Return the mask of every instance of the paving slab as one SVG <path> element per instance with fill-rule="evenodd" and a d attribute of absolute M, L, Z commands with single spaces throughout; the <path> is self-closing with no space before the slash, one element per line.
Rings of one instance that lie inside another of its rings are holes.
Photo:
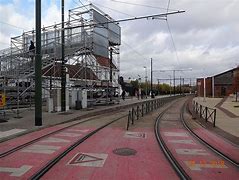
<path fill-rule="evenodd" d="M 217 106 L 219 103 L 223 101 L 223 103 L 219 106 L 223 106 L 228 108 L 227 110 L 231 112 L 234 112 L 230 109 L 234 108 L 233 106 L 234 102 L 231 102 L 230 99 L 225 101 L 224 102 L 222 98 L 207 98 L 197 97 L 193 99 L 193 100 L 204 106 L 206 106 L 212 108 L 216 108 L 217 112 L 216 113 L 216 127 L 217 127 L 230 134 L 234 136 L 239 137 L 239 117 L 235 116 L 232 117 L 227 113 L 221 109 Z"/>

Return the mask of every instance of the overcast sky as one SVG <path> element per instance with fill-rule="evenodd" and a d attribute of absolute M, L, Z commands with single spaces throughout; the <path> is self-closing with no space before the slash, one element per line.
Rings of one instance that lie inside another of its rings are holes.
<path fill-rule="evenodd" d="M 176 72 L 176 76 L 181 76 L 185 78 L 194 78 L 214 75 L 235 67 L 239 65 L 239 0 L 170 0 L 169 11 L 180 10 L 185 10 L 185 13 L 172 15 L 168 16 L 168 23 L 171 31 L 171 35 L 166 20 L 151 19 L 147 19 L 120 23 L 122 34 L 122 43 L 121 47 L 120 64 L 121 74 L 126 78 L 138 78 L 138 75 L 144 78 L 145 72 L 143 66 L 147 66 L 149 77 L 150 65 L 150 58 L 153 58 L 153 70 L 178 70 L 182 69 L 187 70 L 192 68 L 192 71 Z M 35 0 L 0 0 L 0 49 L 9 47 L 10 41 L 10 37 L 20 35 L 23 31 L 31 30 L 35 27 L 34 10 L 34 4 Z M 129 1 L 125 0 L 93 0 L 91 2 L 115 19 L 120 19 L 162 13 L 166 12 L 168 0 L 133 0 Z M 42 25 L 50 25 L 61 21 L 60 8 L 60 0 L 42 0 Z M 66 10 L 82 5 L 79 0 L 65 0 Z M 168 78 L 172 73 L 171 71 L 159 72 L 154 72 L 154 81 L 159 78 Z M 123 2 L 145 5 L 147 6 L 132 5 L 124 3 Z M 88 4 L 90 1 L 82 0 L 82 4 Z M 186 83 L 190 81 L 185 79 Z"/>

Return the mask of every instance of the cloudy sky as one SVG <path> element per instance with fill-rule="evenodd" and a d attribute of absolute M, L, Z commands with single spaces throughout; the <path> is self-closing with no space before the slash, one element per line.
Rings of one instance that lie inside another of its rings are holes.
<path fill-rule="evenodd" d="M 121 74 L 126 78 L 137 78 L 139 74 L 143 79 L 145 75 L 144 66 L 147 66 L 148 76 L 150 68 L 150 58 L 153 58 L 153 70 L 188 70 L 192 67 L 192 71 L 176 72 L 176 77 L 181 76 L 185 78 L 185 83 L 189 82 L 186 78 L 194 78 L 214 75 L 232 68 L 239 65 L 239 0 L 170 0 L 169 12 L 176 10 L 185 10 L 185 13 L 172 15 L 168 16 L 168 21 L 156 19 L 140 20 L 120 23 L 122 30 L 121 60 L 120 64 Z M 35 22 L 34 15 L 34 4 L 35 0 L 0 0 L 0 49 L 9 47 L 11 36 L 20 35 L 23 31 L 32 30 Z M 115 19 L 121 19 L 140 16 L 163 13 L 167 12 L 168 0 L 93 0 L 91 2 Z M 61 21 L 60 8 L 60 0 L 42 0 L 42 25 L 50 25 Z M 90 2 L 86 0 L 65 0 L 66 10 L 85 4 Z M 164 72 L 154 71 L 154 81 L 159 78 L 169 78 L 173 71 L 166 71 Z"/>

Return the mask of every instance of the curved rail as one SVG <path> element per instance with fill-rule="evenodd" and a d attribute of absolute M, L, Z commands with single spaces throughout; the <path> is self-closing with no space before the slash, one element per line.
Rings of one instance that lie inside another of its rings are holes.
<path fill-rule="evenodd" d="M 28 142 L 23 144 L 11 149 L 0 154 L 0 158 L 6 157 L 6 156 L 11 154 L 30 145 L 36 142 L 41 140 L 42 139 L 52 135 L 60 132 L 65 130 L 66 129 L 74 126 L 77 125 L 90 121 L 94 120 L 98 118 L 98 116 L 94 117 L 93 117 L 79 122 L 65 127 L 52 132 L 44 135 Z"/>
<path fill-rule="evenodd" d="M 28 146 L 42 139 L 57 133 L 62 131 L 66 129 L 82 123 L 96 119 L 97 119 L 98 116 L 95 116 L 86 120 L 80 121 L 82 122 L 76 123 L 74 124 L 60 129 L 44 135 L 42 136 L 32 140 L 28 142 L 13 148 L 4 152 L 0 153 L 0 158 L 6 157 L 7 156 L 11 154 Z"/>
<path fill-rule="evenodd" d="M 46 173 L 56 164 L 71 151 L 86 140 L 90 137 L 95 134 L 102 129 L 119 120 L 125 117 L 127 117 L 127 115 L 124 115 L 111 121 L 96 129 L 85 136 L 66 149 L 63 153 L 60 154 L 56 157 L 50 161 L 41 169 L 30 178 L 30 179 L 34 180 L 38 180 L 39 179 Z"/>
<path fill-rule="evenodd" d="M 237 167 L 238 169 L 239 167 L 239 163 L 232 159 L 228 156 L 223 153 L 217 149 L 215 148 L 204 140 L 190 129 L 190 128 L 185 121 L 184 116 L 183 114 L 186 108 L 186 103 L 189 103 L 187 102 L 186 101 L 181 109 L 180 118 L 183 125 L 197 140 L 214 152 Z"/>
<path fill-rule="evenodd" d="M 162 117 L 165 113 L 171 106 L 170 106 L 161 113 L 159 115 L 156 120 L 154 128 L 156 138 L 162 150 L 169 161 L 176 172 L 180 178 L 181 179 L 186 180 L 191 179 L 190 177 L 184 170 L 174 157 L 170 151 L 167 147 L 164 141 L 159 132 L 159 122 Z"/>

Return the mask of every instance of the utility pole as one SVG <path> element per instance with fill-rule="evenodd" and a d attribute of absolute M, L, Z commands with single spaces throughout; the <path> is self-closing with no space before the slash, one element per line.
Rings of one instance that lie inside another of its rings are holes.
<path fill-rule="evenodd" d="M 170 79 L 170 97 L 171 95 L 171 75 L 169 75 Z"/>
<path fill-rule="evenodd" d="M 42 78 L 41 80 L 42 74 L 41 68 L 42 66 L 41 47 L 41 0 L 36 0 L 35 6 L 36 16 L 36 20 L 35 18 L 36 24 L 35 28 L 36 30 L 36 41 L 35 68 L 35 126 L 42 126 Z"/>
<path fill-rule="evenodd" d="M 148 87 L 147 82 L 147 68 L 148 67 L 144 66 L 145 72 L 145 79 L 146 93 L 146 99 L 147 97 L 147 92 L 148 90 L 147 85 Z"/>
<path fill-rule="evenodd" d="M 109 67 L 109 71 L 110 69 L 109 73 L 110 77 L 110 82 L 112 88 L 112 60 L 113 56 L 112 58 L 113 54 L 113 50 L 114 49 L 110 48 L 110 52 Z M 109 82 L 108 80 L 107 87 L 107 101 L 108 103 L 108 99 L 109 95 L 110 95 L 111 95 L 111 91 L 109 87 Z M 110 96 L 110 101 L 112 101 L 111 96 Z"/>
<path fill-rule="evenodd" d="M 180 69 L 166 70 L 154 70 L 154 72 L 158 71 L 163 72 L 168 71 L 172 71 L 173 73 L 173 82 L 174 90 L 173 88 L 174 94 L 175 96 L 176 92 L 175 81 L 176 80 L 175 76 L 175 72 L 178 71 L 192 71 L 192 68 L 187 68 L 189 69 Z M 181 92 L 181 76 L 180 78 L 180 94 Z"/>
<path fill-rule="evenodd" d="M 110 73 L 110 81 L 112 84 L 112 60 L 113 56 L 112 58 L 113 54 L 113 50 L 114 49 L 110 48 L 110 59 L 109 63 Z"/>
<path fill-rule="evenodd" d="M 157 79 L 158 83 L 158 95 L 160 95 L 160 86 L 159 85 L 160 79 Z"/>
<path fill-rule="evenodd" d="M 181 87 L 181 75 L 180 78 L 180 96 L 182 94 Z"/>
<path fill-rule="evenodd" d="M 183 94 L 184 96 L 184 78 L 182 78 L 183 82 L 182 88 Z"/>
<path fill-rule="evenodd" d="M 154 98 L 153 93 L 153 75 L 152 62 L 153 59 L 151 57 L 151 91 L 150 89 L 151 93 L 151 98 Z"/>
<path fill-rule="evenodd" d="M 175 90 L 175 70 L 173 70 L 173 77 L 174 89 L 174 97 L 176 93 Z"/>
<path fill-rule="evenodd" d="M 61 10 L 62 16 L 62 29 L 61 34 L 62 32 L 61 36 L 62 46 L 61 52 L 62 50 L 62 57 L 61 74 L 61 111 L 65 111 L 66 109 L 66 96 L 65 98 L 66 92 L 65 94 L 66 90 L 66 70 L 65 66 L 64 51 L 65 38 L 64 29 L 64 0 L 60 1 L 63 3 L 61 3 L 62 7 L 61 5 L 62 8 Z"/>

